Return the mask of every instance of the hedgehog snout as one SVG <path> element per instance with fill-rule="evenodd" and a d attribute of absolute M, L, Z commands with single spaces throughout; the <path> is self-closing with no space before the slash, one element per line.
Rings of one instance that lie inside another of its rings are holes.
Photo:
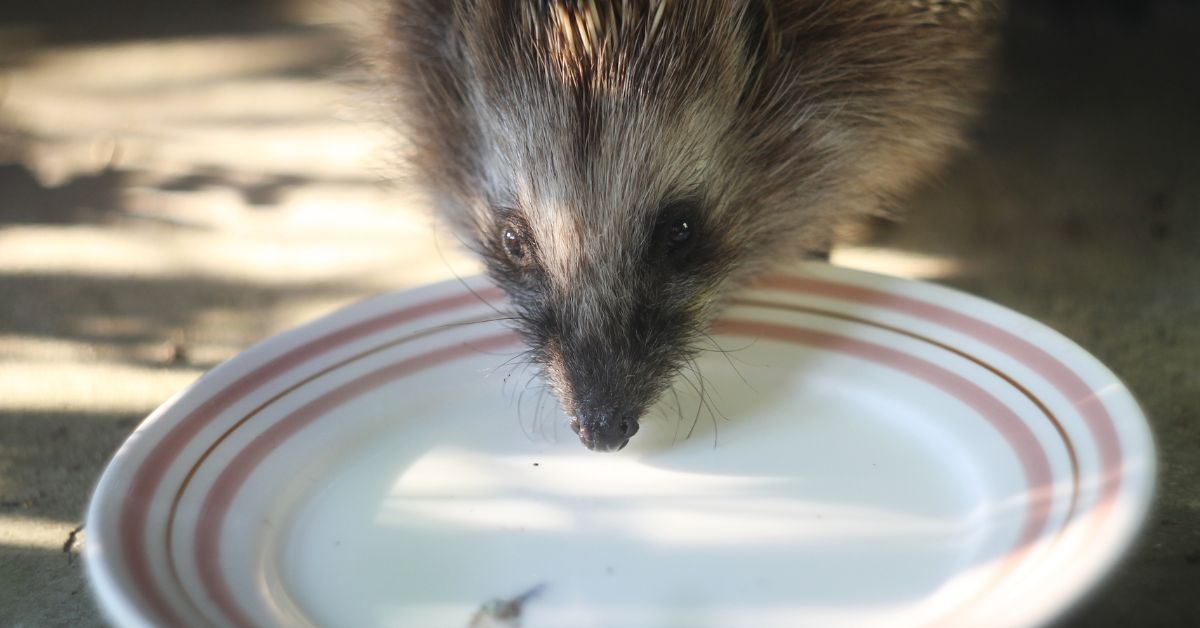
<path fill-rule="evenodd" d="M 571 427 L 578 435 L 583 445 L 592 451 L 608 452 L 621 450 L 627 445 L 630 439 L 639 429 L 638 415 L 634 412 L 617 408 L 577 408 L 569 423 Z"/>

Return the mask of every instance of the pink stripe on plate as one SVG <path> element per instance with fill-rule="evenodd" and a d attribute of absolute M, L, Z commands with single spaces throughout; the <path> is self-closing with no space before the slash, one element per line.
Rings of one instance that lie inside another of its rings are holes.
<path fill-rule="evenodd" d="M 1095 391 L 1071 369 L 1041 348 L 1013 333 L 987 322 L 939 305 L 899 294 L 833 281 L 793 276 L 771 276 L 758 281 L 755 285 L 789 292 L 829 297 L 889 309 L 938 324 L 976 339 L 1016 359 L 1045 379 L 1071 402 L 1084 419 L 1099 453 L 1102 480 L 1097 521 L 1103 520 L 1111 509 L 1119 492 L 1123 462 L 1119 437 L 1113 419 Z"/>
<path fill-rule="evenodd" d="M 469 292 L 458 293 L 376 316 L 311 340 L 272 359 L 216 393 L 178 421 L 151 450 L 133 475 L 125 495 L 119 517 L 119 551 L 137 588 L 153 613 L 161 620 L 176 625 L 182 623 L 158 588 L 143 547 L 146 541 L 146 527 L 153 498 L 167 470 L 191 440 L 217 416 L 270 381 L 302 364 L 358 339 L 403 324 L 468 306 L 484 299 L 500 298 L 502 294 L 497 287 L 482 290 L 479 297 Z"/>
<path fill-rule="evenodd" d="M 241 449 L 217 477 L 203 501 L 196 526 L 197 533 L 194 542 L 194 556 L 201 580 L 214 601 L 226 617 L 235 625 L 248 628 L 254 625 L 239 607 L 227 583 L 221 576 L 219 550 L 222 525 L 235 496 L 255 468 L 273 451 L 306 426 L 343 403 L 410 374 L 484 351 L 501 349 L 518 343 L 520 339 L 515 332 L 508 332 L 473 340 L 468 344 L 456 344 L 424 353 L 387 366 L 345 383 L 313 400 L 280 419 Z"/>
<path fill-rule="evenodd" d="M 1017 543 L 1017 547 L 1025 547 L 1038 539 L 1046 528 L 1052 504 L 1053 476 L 1045 450 L 1027 424 L 1009 407 L 981 387 L 960 375 L 926 360 L 883 345 L 831 333 L 777 324 L 743 320 L 722 320 L 713 325 L 716 333 L 768 339 L 804 345 L 844 353 L 895 369 L 931 384 L 966 404 L 993 425 L 1016 454 L 1024 473 L 1031 506 Z"/>

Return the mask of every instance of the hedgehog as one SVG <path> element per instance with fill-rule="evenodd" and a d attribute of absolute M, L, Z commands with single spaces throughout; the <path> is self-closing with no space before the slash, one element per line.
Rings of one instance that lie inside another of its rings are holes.
<path fill-rule="evenodd" d="M 480 257 L 489 275 L 508 295 L 516 326 L 582 444 L 595 451 L 621 450 L 638 430 L 642 417 L 699 351 L 708 326 L 730 292 L 780 263 L 826 253 L 842 227 L 887 208 L 944 165 L 963 140 L 987 86 L 1000 2 L 993 0 L 387 0 L 377 61 L 389 114 L 404 140 L 398 149 L 436 216 Z"/>

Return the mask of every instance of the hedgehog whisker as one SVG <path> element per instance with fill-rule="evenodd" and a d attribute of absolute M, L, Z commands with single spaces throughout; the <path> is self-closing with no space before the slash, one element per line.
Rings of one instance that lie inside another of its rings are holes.
<path fill-rule="evenodd" d="M 678 418 L 673 435 L 672 441 L 672 445 L 676 444 L 678 440 L 678 435 L 679 427 L 683 422 L 684 420 L 681 403 L 678 396 L 678 393 L 674 385 L 669 389 L 674 399 L 674 408 L 678 414 Z"/>
<path fill-rule="evenodd" d="M 728 350 L 721 347 L 711 335 L 706 332 L 701 332 L 702 336 L 715 347 L 715 350 L 710 350 L 702 347 L 692 346 L 693 350 L 697 352 L 715 352 L 722 355 L 742 382 L 753 391 L 757 393 L 758 391 L 753 387 L 734 363 L 729 354 L 734 350 Z"/>
<path fill-rule="evenodd" d="M 702 373 L 697 362 L 694 357 L 689 356 L 688 359 L 692 369 L 695 373 L 700 384 L 700 394 L 703 405 L 708 411 L 713 424 L 714 432 L 714 436 L 713 447 L 716 448 L 719 440 L 719 428 L 716 418 L 717 414 L 720 414 L 719 410 L 714 411 L 714 402 L 711 400 L 706 388 L 707 380 Z"/>
<path fill-rule="evenodd" d="M 696 393 L 698 397 L 696 412 L 691 425 L 684 438 L 685 440 L 690 439 L 698 423 L 699 417 L 703 408 L 703 393 L 700 387 L 688 377 L 682 365 L 674 370 L 675 375 L 687 383 Z"/>
<path fill-rule="evenodd" d="M 532 349 L 527 349 L 513 355 L 498 365 L 487 370 L 487 377 L 490 377 L 494 372 L 511 364 L 515 367 L 523 363 L 527 363 L 532 352 Z"/>

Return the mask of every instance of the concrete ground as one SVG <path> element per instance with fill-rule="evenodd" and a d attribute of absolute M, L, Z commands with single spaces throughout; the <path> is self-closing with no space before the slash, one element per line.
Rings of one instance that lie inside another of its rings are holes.
<path fill-rule="evenodd" d="M 90 626 L 102 623 L 88 594 L 75 549 L 63 552 L 104 463 L 144 415 L 200 374 L 257 340 L 375 292 L 413 285 L 476 269 L 444 236 L 438 253 L 433 229 L 411 201 L 380 183 L 387 171 L 385 135 L 351 106 L 358 88 L 345 41 L 326 25 L 325 3 L 225 3 L 219 12 L 200 2 L 181 2 L 174 19 L 157 22 L 145 12 L 123 14 L 100 27 L 29 7 L 0 9 L 0 626 Z M 1070 626 L 1200 626 L 1200 232 L 1200 36 L 1200 11 L 1182 2 L 1163 2 L 1141 15 L 1026 11 L 1009 37 L 1004 86 L 976 138 L 978 149 L 905 205 L 906 222 L 876 226 L 857 243 L 838 248 L 834 262 L 933 280 L 983 296 L 1044 321 L 1094 353 L 1127 382 L 1151 419 L 1161 453 L 1159 493 L 1143 539 L 1113 577 L 1063 624 Z"/>

